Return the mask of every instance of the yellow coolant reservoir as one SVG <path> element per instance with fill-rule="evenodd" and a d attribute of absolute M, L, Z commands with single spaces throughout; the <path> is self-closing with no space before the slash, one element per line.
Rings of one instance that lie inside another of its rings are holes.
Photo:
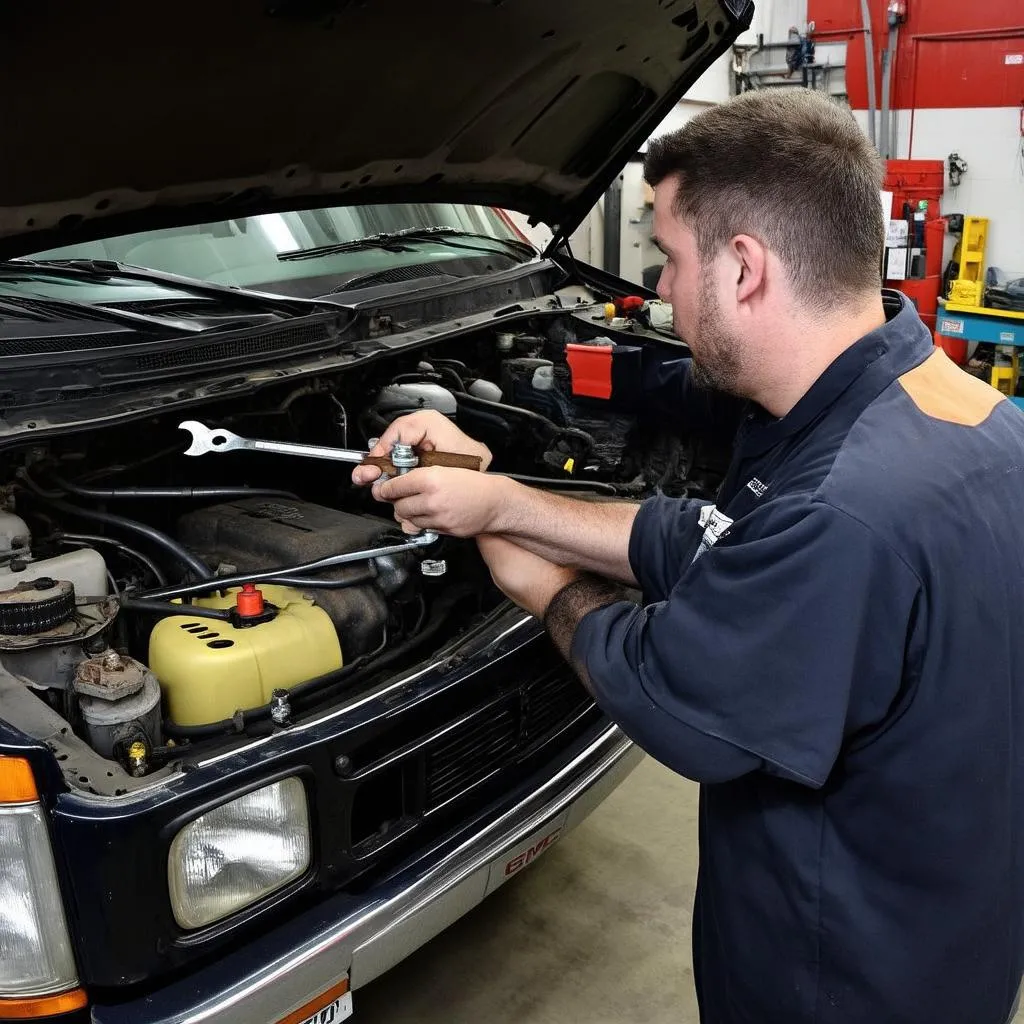
<path fill-rule="evenodd" d="M 337 634 L 330 617 L 299 591 L 285 586 L 261 585 L 256 594 L 250 584 L 243 593 L 236 587 L 224 594 L 196 599 L 195 605 L 229 610 L 238 606 L 250 616 L 262 603 L 276 607 L 274 618 L 244 628 L 227 621 L 189 616 L 187 612 L 162 619 L 150 634 L 149 665 L 164 691 L 170 720 L 181 725 L 200 725 L 229 718 L 238 710 L 245 710 L 268 703 L 273 690 L 292 686 L 341 667 L 342 657 Z"/>

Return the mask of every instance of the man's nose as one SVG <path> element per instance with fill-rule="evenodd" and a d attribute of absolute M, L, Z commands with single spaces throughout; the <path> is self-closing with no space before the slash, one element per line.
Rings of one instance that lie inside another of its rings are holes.
<path fill-rule="evenodd" d="M 656 286 L 656 293 L 663 302 L 668 302 L 670 297 L 670 289 L 668 283 L 668 271 L 667 266 L 663 266 Z"/>

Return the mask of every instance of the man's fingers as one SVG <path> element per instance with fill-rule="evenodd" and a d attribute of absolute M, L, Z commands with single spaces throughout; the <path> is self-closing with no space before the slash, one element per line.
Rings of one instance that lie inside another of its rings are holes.
<path fill-rule="evenodd" d="M 431 512 L 426 503 L 419 495 L 413 497 L 399 500 L 394 505 L 395 516 L 405 520 L 430 516 Z"/>
<path fill-rule="evenodd" d="M 408 534 L 417 534 L 431 527 L 429 523 L 415 518 L 405 518 L 396 511 L 394 515 L 394 519 L 401 527 L 403 531 Z"/>
<path fill-rule="evenodd" d="M 394 476 L 386 480 L 378 480 L 374 485 L 374 497 L 380 502 L 394 502 L 411 494 L 416 494 L 416 489 L 410 490 L 406 479 L 411 474 L 407 473 L 402 476 Z"/>
<path fill-rule="evenodd" d="M 369 465 L 357 465 L 352 472 L 352 479 L 354 484 L 358 486 L 365 486 L 371 484 L 381 476 L 381 471 L 378 467 Z"/>
<path fill-rule="evenodd" d="M 440 475 L 463 471 L 432 467 L 419 467 L 375 485 L 372 492 L 377 499 L 394 503 L 402 499 L 434 491 Z"/>
<path fill-rule="evenodd" d="M 435 443 L 427 436 L 430 431 L 432 416 L 424 413 L 414 413 L 399 418 L 390 424 L 379 438 L 378 442 L 371 450 L 370 454 L 374 456 L 382 456 L 390 453 L 392 445 L 396 443 L 407 444 L 425 451 L 435 450 Z"/>

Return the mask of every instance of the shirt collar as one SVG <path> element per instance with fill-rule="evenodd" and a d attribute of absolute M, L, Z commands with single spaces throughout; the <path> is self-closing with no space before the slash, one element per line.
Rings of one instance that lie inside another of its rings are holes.
<path fill-rule="evenodd" d="M 797 433 L 818 417 L 858 383 L 865 385 L 855 389 L 866 405 L 889 383 L 927 358 L 934 349 L 931 334 L 920 319 L 914 306 L 899 292 L 885 290 L 882 297 L 887 322 L 860 339 L 840 354 L 825 370 L 789 413 L 779 419 L 756 406 L 751 429 L 743 445 L 748 452 L 765 451 L 780 441 Z"/>

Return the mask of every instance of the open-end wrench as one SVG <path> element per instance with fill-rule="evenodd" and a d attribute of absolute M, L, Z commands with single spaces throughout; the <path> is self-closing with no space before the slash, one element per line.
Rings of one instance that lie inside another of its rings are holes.
<path fill-rule="evenodd" d="M 482 462 L 481 457 L 438 451 L 416 451 L 413 446 L 399 443 L 393 444 L 390 456 L 372 456 L 366 451 L 284 442 L 245 438 L 223 428 L 211 428 L 199 421 L 182 421 L 178 428 L 192 433 L 192 442 L 183 454 L 191 456 L 242 450 L 259 451 L 301 457 L 316 458 L 375 466 L 388 476 L 398 475 L 418 466 L 439 466 L 480 470 Z"/>

